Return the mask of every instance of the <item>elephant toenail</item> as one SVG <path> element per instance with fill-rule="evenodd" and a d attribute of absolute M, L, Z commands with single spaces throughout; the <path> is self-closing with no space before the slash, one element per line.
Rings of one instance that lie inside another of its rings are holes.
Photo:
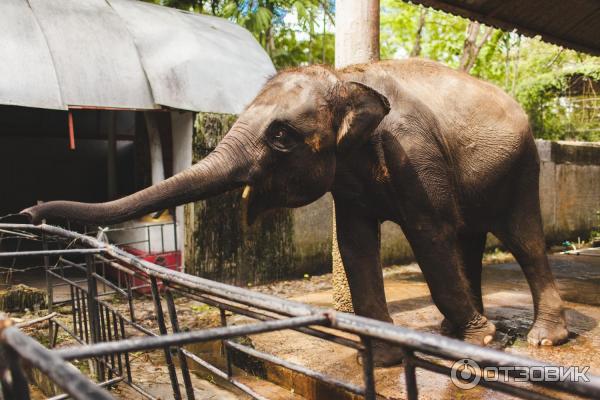
<path fill-rule="evenodd" d="M 485 337 L 483 341 L 485 345 L 489 344 L 492 341 L 493 337 L 492 335 L 489 335 L 485 336 Z"/>
<path fill-rule="evenodd" d="M 541 341 L 541 345 L 544 346 L 552 346 L 553 343 L 552 342 L 550 339 L 544 339 Z"/>

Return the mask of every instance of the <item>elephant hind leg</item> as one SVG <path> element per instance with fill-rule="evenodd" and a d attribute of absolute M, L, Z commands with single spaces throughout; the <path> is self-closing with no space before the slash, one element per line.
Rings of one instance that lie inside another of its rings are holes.
<path fill-rule="evenodd" d="M 483 304 L 481 286 L 482 263 L 482 259 L 486 241 L 487 234 L 485 231 L 480 233 L 473 233 L 462 235 L 460 237 L 460 245 L 465 268 L 465 275 L 469 284 L 471 294 L 473 298 L 474 304 L 479 313 L 483 314 L 484 309 Z"/>
<path fill-rule="evenodd" d="M 465 277 L 467 281 L 474 306 L 479 313 L 483 314 L 484 310 L 482 298 L 481 285 L 482 259 L 486 241 L 487 232 L 477 232 L 475 233 L 468 233 L 459 235 L 458 241 L 461 252 Z M 443 333 L 449 336 L 456 336 L 456 329 L 446 317 L 441 323 L 441 329 Z"/>
<path fill-rule="evenodd" d="M 547 259 L 539 199 L 538 182 L 538 167 L 524 170 L 518 180 L 514 198 L 507 215 L 498 225 L 493 232 L 515 256 L 521 267 L 532 292 L 534 307 L 534 323 L 528 335 L 528 342 L 535 345 L 557 345 L 567 340 L 568 334 L 561 298 L 557 289 L 555 281 Z"/>

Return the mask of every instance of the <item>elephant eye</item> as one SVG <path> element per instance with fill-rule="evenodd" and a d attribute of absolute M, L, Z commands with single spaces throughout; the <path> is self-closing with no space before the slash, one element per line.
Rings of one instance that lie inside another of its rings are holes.
<path fill-rule="evenodd" d="M 267 137 L 267 142 L 269 146 L 275 150 L 282 152 L 288 152 L 292 150 L 299 142 L 297 133 L 294 129 L 287 125 L 279 123 L 275 123 L 269 130 Z"/>

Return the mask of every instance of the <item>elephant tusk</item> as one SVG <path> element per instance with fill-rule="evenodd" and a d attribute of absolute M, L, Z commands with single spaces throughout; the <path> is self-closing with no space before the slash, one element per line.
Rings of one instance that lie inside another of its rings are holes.
<path fill-rule="evenodd" d="M 252 188 L 250 185 L 246 185 L 243 190 L 242 194 L 242 198 L 244 201 L 248 201 Z"/>
<path fill-rule="evenodd" d="M 243 190 L 242 195 L 242 200 L 241 204 L 242 210 L 242 229 L 245 230 L 248 225 L 248 207 L 250 196 L 252 189 L 251 185 L 246 185 Z"/>

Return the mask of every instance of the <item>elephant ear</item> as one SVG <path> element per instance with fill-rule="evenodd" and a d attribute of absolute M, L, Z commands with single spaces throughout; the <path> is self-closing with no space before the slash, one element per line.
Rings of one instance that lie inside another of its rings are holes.
<path fill-rule="evenodd" d="M 339 153 L 348 152 L 351 148 L 356 148 L 365 143 L 369 136 L 377 127 L 390 110 L 390 104 L 386 97 L 367 85 L 357 82 L 349 81 L 342 83 L 339 93 L 341 100 L 338 115 L 337 149 Z"/>

